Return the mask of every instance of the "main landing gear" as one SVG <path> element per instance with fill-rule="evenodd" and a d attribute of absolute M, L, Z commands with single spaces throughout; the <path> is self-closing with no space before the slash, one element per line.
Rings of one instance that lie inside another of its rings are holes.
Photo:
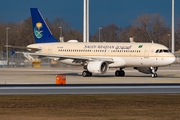
<path fill-rule="evenodd" d="M 156 72 L 158 68 L 156 67 L 150 67 L 151 73 L 152 78 L 154 78 L 158 76 Z"/>
<path fill-rule="evenodd" d="M 88 71 L 83 71 L 82 74 L 83 77 L 91 77 L 92 75 L 92 73 Z"/>
<path fill-rule="evenodd" d="M 115 71 L 115 76 L 118 76 L 116 77 L 121 76 L 121 77 L 125 76 L 125 74 L 124 69 L 123 71 L 120 67 L 120 70 Z"/>
<path fill-rule="evenodd" d="M 87 65 L 84 66 L 84 71 L 82 72 L 82 76 L 85 77 L 91 77 L 92 75 L 92 73 L 87 70 Z"/>

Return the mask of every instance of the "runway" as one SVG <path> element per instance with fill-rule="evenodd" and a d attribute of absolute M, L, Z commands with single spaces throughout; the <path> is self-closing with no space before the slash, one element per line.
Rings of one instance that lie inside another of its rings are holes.
<path fill-rule="evenodd" d="M 158 78 L 151 78 L 151 75 L 142 74 L 135 70 L 130 68 L 125 69 L 126 75 L 125 77 L 115 77 L 114 74 L 115 69 L 110 69 L 108 73 L 104 75 L 95 74 L 91 77 L 81 77 L 82 69 L 78 67 L 70 67 L 54 68 L 50 67 L 34 68 L 30 67 L 14 68 L 0 68 L 0 95 L 19 94 L 151 94 L 161 94 L 159 93 L 168 94 L 180 94 L 180 76 L 179 72 L 180 70 L 180 66 L 171 66 L 167 67 L 159 68 L 158 73 Z M 66 76 L 66 85 L 56 85 L 56 78 L 55 80 L 57 74 L 62 74 Z"/>
<path fill-rule="evenodd" d="M 180 92 L 180 84 L 120 84 L 102 85 L 86 85 L 88 84 L 84 85 L 80 84 L 82 85 L 1 85 L 0 88 L 0 95 L 22 95 L 27 94 L 25 95 L 36 94 L 179 94 Z"/>
<path fill-rule="evenodd" d="M 30 67 L 12 68 L 0 68 L 0 84 L 55 84 L 56 82 L 56 75 L 61 74 L 67 75 L 66 76 L 66 83 L 69 84 L 123 84 L 130 83 L 128 84 L 135 83 L 180 83 L 180 65 L 176 65 L 178 66 L 163 67 L 159 67 L 158 72 L 158 77 L 156 78 L 151 78 L 151 75 L 144 74 L 139 72 L 138 71 L 131 68 L 125 68 L 126 76 L 124 77 L 115 77 L 113 72 L 117 69 L 110 69 L 107 74 L 99 75 L 100 74 L 95 74 L 94 73 L 92 77 L 82 77 L 81 74 L 83 69 L 80 67 L 62 67 L 58 68 L 48 67 L 34 68 Z"/>

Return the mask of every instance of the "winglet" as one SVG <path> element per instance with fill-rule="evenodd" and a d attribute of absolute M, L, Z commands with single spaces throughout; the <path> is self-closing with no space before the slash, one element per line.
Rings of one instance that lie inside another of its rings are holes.
<path fill-rule="evenodd" d="M 41 14 L 37 8 L 30 8 L 31 13 L 32 21 L 34 36 L 36 43 L 48 43 L 53 42 L 57 42 L 59 41 L 55 39 L 52 34 L 44 19 Z"/>

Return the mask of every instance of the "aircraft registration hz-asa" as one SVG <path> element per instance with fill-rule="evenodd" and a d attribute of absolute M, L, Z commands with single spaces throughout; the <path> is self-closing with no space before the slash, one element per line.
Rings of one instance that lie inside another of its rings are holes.
<path fill-rule="evenodd" d="M 54 38 L 44 19 L 41 14 L 37 8 L 30 8 L 33 26 L 35 41 L 37 43 L 28 45 L 27 48 L 31 53 L 28 54 L 32 55 L 37 56 L 41 58 L 49 58 L 59 62 L 71 65 L 79 65 L 83 66 L 83 70 L 82 75 L 84 77 L 90 77 L 93 73 L 100 74 L 104 74 L 108 72 L 109 68 L 115 68 L 119 69 L 115 71 L 115 76 L 125 76 L 124 68 L 128 67 L 132 67 L 140 72 L 147 74 L 151 74 L 152 77 L 157 77 L 157 73 L 158 67 L 171 65 L 175 60 L 175 56 L 170 52 L 168 48 L 163 45 L 155 43 L 151 43 L 119 42 L 88 42 L 88 43 L 71 40 L 68 42 L 60 42 Z"/>

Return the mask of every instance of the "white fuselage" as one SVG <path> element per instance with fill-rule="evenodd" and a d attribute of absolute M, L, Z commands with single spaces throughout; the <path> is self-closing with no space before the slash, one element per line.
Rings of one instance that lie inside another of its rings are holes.
<path fill-rule="evenodd" d="M 113 62 L 109 64 L 109 67 L 153 67 L 166 66 L 172 64 L 175 60 L 175 58 L 173 54 L 168 51 L 168 48 L 160 44 L 152 43 L 99 43 L 95 42 L 87 43 L 80 42 L 74 43 L 70 43 L 66 42 L 68 43 L 48 43 L 36 44 L 32 44 L 26 47 L 35 48 L 37 48 L 42 49 L 36 53 L 49 54 L 59 55 L 68 56 L 87 57 L 91 58 L 112 59 Z M 59 59 L 59 62 L 61 62 L 72 65 L 81 65 L 81 63 L 76 62 L 72 62 L 75 60 L 71 59 Z"/>

